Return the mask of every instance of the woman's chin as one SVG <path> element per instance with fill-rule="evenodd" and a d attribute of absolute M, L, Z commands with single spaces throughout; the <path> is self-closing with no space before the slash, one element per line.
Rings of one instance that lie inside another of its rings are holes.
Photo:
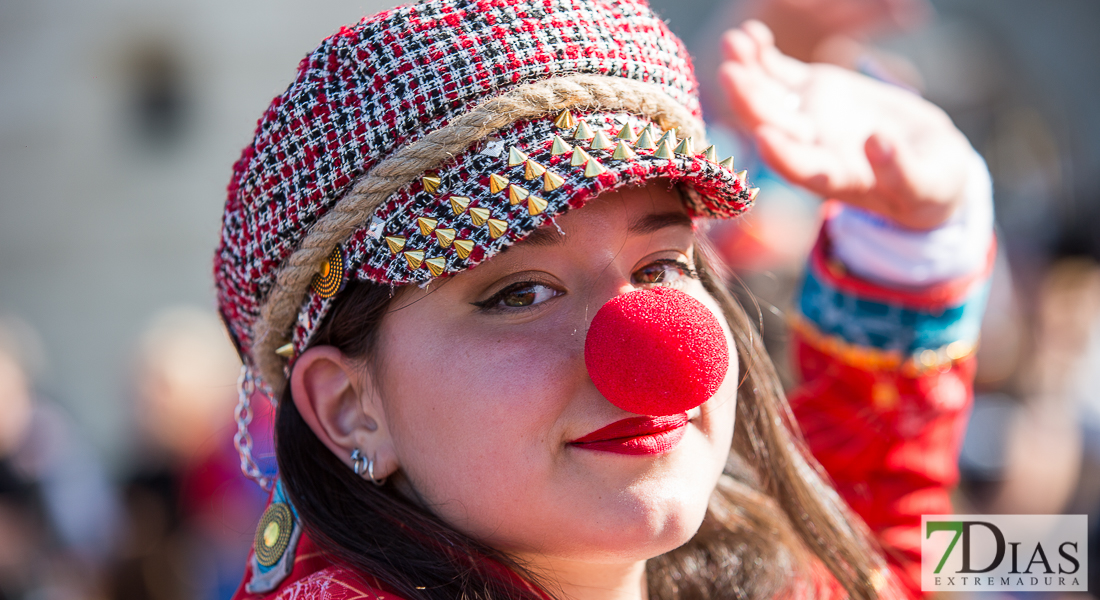
<path fill-rule="evenodd" d="M 539 552 L 577 561 L 620 564 L 653 558 L 670 551 L 689 541 L 701 525 L 706 513 L 709 494 L 702 498 L 687 495 L 669 485 L 666 489 L 648 487 L 643 490 L 632 488 L 621 490 L 613 498 L 603 498 L 605 505 L 600 515 L 588 520 L 574 528 L 562 527 L 560 536 L 552 536 Z"/>
<path fill-rule="evenodd" d="M 620 556 L 637 560 L 646 560 L 663 554 L 681 546 L 689 541 L 699 529 L 705 516 L 706 507 L 679 507 L 675 510 L 665 511 L 663 521 L 659 523 L 648 523 L 632 534 L 622 535 L 623 540 L 612 549 L 610 556 Z"/>
<path fill-rule="evenodd" d="M 566 547 L 516 550 L 511 553 L 526 562 L 539 563 L 549 563 L 565 561 L 581 564 L 623 565 L 651 559 L 673 550 L 688 542 L 698 527 L 697 523 L 693 529 L 679 528 L 663 531 L 657 535 L 634 535 L 623 533 L 609 538 L 572 540 Z"/>

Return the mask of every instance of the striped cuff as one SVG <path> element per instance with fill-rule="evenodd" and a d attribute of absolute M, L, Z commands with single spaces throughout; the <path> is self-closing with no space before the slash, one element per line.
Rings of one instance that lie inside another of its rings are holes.
<path fill-rule="evenodd" d="M 900 370 L 916 374 L 930 369 L 948 366 L 974 353 L 989 288 L 989 275 L 996 252 L 995 241 L 990 244 L 985 268 L 973 274 L 932 285 L 908 289 L 889 288 L 857 277 L 848 272 L 840 261 L 832 258 L 826 227 L 813 250 L 801 288 L 797 315 L 791 319 L 791 326 L 805 342 L 856 367 L 872 370 Z"/>

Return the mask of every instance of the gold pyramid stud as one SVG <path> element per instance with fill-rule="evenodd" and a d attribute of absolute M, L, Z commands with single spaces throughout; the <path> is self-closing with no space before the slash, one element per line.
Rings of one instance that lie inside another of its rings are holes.
<path fill-rule="evenodd" d="M 544 199 L 532 195 L 528 199 L 527 204 L 530 215 L 537 215 L 542 213 L 546 208 L 549 202 Z"/>
<path fill-rule="evenodd" d="M 651 135 L 649 126 L 647 126 L 640 134 L 635 144 L 635 148 L 639 150 L 654 150 L 656 147 Z"/>
<path fill-rule="evenodd" d="M 554 122 L 555 126 L 561 129 L 572 129 L 576 123 L 570 110 L 566 109 L 559 113 Z"/>
<path fill-rule="evenodd" d="M 583 148 L 575 147 L 571 158 L 570 165 L 574 167 L 583 166 L 590 160 L 590 156 L 585 152 Z"/>
<path fill-rule="evenodd" d="M 508 222 L 498 219 L 488 219 L 487 223 L 491 238 L 495 239 L 498 238 L 505 233 L 508 228 Z"/>
<path fill-rule="evenodd" d="M 596 130 L 589 149 L 598 150 L 605 150 L 614 146 L 614 142 L 601 130 Z"/>
<path fill-rule="evenodd" d="M 719 162 L 719 166 L 732 171 L 734 168 L 734 157 L 730 156 L 725 159 Z"/>
<path fill-rule="evenodd" d="M 655 158 L 666 159 L 672 159 L 674 156 L 671 146 L 665 138 L 662 138 L 662 140 L 657 147 L 653 155 Z"/>
<path fill-rule="evenodd" d="M 749 201 L 751 202 L 755 201 L 756 198 L 760 190 L 759 188 L 754 187 L 749 190 L 749 195 L 748 193 Z"/>
<path fill-rule="evenodd" d="M 717 162 L 717 158 L 716 149 L 714 145 L 710 145 L 704 150 L 702 154 L 704 159 L 711 162 Z"/>
<path fill-rule="evenodd" d="M 290 358 L 293 354 L 294 350 L 294 346 L 292 342 L 290 342 L 281 346 L 274 351 L 276 355 L 285 358 Z"/>
<path fill-rule="evenodd" d="M 607 172 L 607 169 L 596 160 L 593 158 L 586 163 L 585 167 L 584 176 L 587 178 L 592 178 Z"/>
<path fill-rule="evenodd" d="M 414 270 L 420 267 L 424 259 L 424 251 L 418 250 L 413 251 L 408 251 L 404 252 L 404 256 L 406 259 L 410 268 Z"/>
<path fill-rule="evenodd" d="M 442 274 L 446 266 L 446 259 L 443 257 L 437 257 L 433 258 L 425 259 L 424 263 L 432 275 L 437 277 Z"/>
<path fill-rule="evenodd" d="M 736 173 L 736 176 L 739 182 L 742 186 L 746 185 L 747 181 L 747 170 L 743 170 Z"/>
<path fill-rule="evenodd" d="M 498 193 L 505 189 L 509 182 L 509 178 L 498 174 L 494 173 L 489 176 L 489 186 L 491 193 Z"/>
<path fill-rule="evenodd" d="M 633 143 L 637 139 L 631 126 L 629 123 L 625 123 L 623 126 L 615 137 L 615 139 L 620 140 L 624 140 Z"/>
<path fill-rule="evenodd" d="M 435 219 L 424 217 L 417 217 L 417 224 L 422 235 L 426 236 L 436 229 L 438 221 Z"/>
<path fill-rule="evenodd" d="M 464 239 L 456 239 L 453 244 L 458 255 L 462 259 L 468 258 L 472 251 L 475 245 L 473 241 Z"/>
<path fill-rule="evenodd" d="M 664 133 L 661 137 L 657 142 L 658 147 L 659 146 L 666 141 L 669 144 L 670 148 L 675 147 L 678 143 L 676 136 L 676 130 L 677 129 L 673 128 Z"/>
<path fill-rule="evenodd" d="M 441 178 L 437 175 L 426 175 L 422 177 L 422 183 L 424 190 L 431 194 L 436 194 L 441 186 Z"/>
<path fill-rule="evenodd" d="M 528 158 L 526 154 L 513 146 L 509 148 L 508 166 L 513 167 L 524 163 Z"/>
<path fill-rule="evenodd" d="M 475 226 L 482 226 L 490 216 L 490 212 L 489 209 L 481 207 L 469 208 L 469 213 L 471 221 Z"/>
<path fill-rule="evenodd" d="M 574 148 L 558 135 L 555 135 L 553 141 L 551 152 L 552 156 L 557 156 L 571 152 Z"/>
<path fill-rule="evenodd" d="M 546 168 L 536 161 L 528 159 L 525 164 L 525 173 L 524 175 L 525 179 L 529 181 L 539 177 L 546 171 Z"/>
<path fill-rule="evenodd" d="M 636 154 L 625 141 L 619 141 L 615 148 L 614 152 L 612 154 L 612 159 L 623 161 L 631 161 L 635 159 Z"/>
<path fill-rule="evenodd" d="M 589 140 L 593 138 L 595 134 L 585 121 L 581 119 L 578 123 L 572 137 L 578 140 Z"/>
<path fill-rule="evenodd" d="M 385 239 L 386 243 L 392 254 L 396 254 L 402 251 L 406 242 L 406 238 L 397 236 L 386 236 Z"/>
<path fill-rule="evenodd" d="M 543 191 L 548 192 L 552 191 L 562 186 L 565 181 L 563 177 L 553 171 L 547 170 L 543 175 Z"/>
<path fill-rule="evenodd" d="M 446 248 L 450 246 L 456 237 L 456 230 L 452 228 L 448 228 L 444 229 L 436 229 L 435 234 L 438 243 L 441 247 Z"/>
<path fill-rule="evenodd" d="M 514 184 L 510 184 L 508 190 L 509 203 L 512 205 L 517 205 L 526 200 L 530 193 L 526 190 Z"/>
<path fill-rule="evenodd" d="M 692 156 L 694 155 L 694 151 L 692 138 L 690 136 L 683 139 L 680 143 L 675 149 L 674 152 L 681 155 Z"/>
<path fill-rule="evenodd" d="M 450 196 L 450 204 L 453 212 L 456 216 L 462 214 L 468 207 L 470 203 L 470 198 L 461 196 Z"/>

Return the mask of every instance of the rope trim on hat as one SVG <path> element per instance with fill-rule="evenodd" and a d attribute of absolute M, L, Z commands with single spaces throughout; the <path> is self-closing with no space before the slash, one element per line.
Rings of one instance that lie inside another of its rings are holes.
<path fill-rule="evenodd" d="M 274 351 L 284 344 L 315 274 L 334 249 L 354 233 L 387 198 L 427 170 L 434 169 L 484 138 L 516 122 L 575 107 L 593 111 L 624 111 L 648 117 L 663 128 L 679 127 L 700 141 L 703 137 L 703 123 L 658 85 L 619 77 L 588 75 L 572 75 L 526 84 L 486 101 L 418 140 L 402 148 L 362 176 L 334 207 L 321 217 L 275 275 L 273 285 L 253 326 L 252 358 L 264 380 L 275 393 L 280 393 L 285 383 L 282 360 Z"/>

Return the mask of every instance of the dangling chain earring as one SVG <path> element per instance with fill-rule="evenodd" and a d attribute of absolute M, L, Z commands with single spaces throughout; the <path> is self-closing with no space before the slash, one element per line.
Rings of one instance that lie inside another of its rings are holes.
<path fill-rule="evenodd" d="M 364 457 L 359 449 L 355 448 L 351 455 L 353 472 L 361 477 L 368 479 L 376 486 L 382 486 L 385 482 L 385 478 L 377 479 L 373 472 L 374 460 Z"/>
<path fill-rule="evenodd" d="M 248 428 L 253 418 L 251 403 L 252 396 L 259 388 L 270 401 L 271 395 L 262 382 L 258 382 L 248 366 L 242 366 L 240 375 L 237 382 L 238 394 L 238 403 L 234 412 L 237 431 L 234 437 L 234 444 L 239 454 L 241 469 L 244 475 L 255 481 L 264 489 L 270 491 L 273 484 L 273 480 L 264 475 L 255 461 L 252 455 L 253 440 Z"/>

